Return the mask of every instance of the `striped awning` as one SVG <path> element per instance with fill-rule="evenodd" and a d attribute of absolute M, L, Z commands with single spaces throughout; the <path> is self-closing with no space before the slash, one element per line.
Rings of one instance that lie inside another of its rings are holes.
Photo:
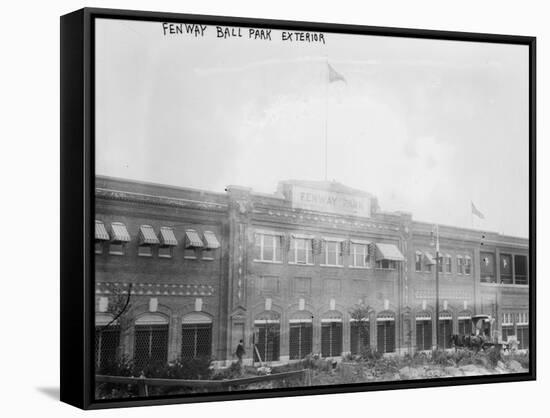
<path fill-rule="evenodd" d="M 221 246 L 215 234 L 211 231 L 205 231 L 204 233 L 204 237 L 206 241 L 206 249 L 217 249 Z"/>
<path fill-rule="evenodd" d="M 186 233 L 187 242 L 186 246 L 187 248 L 194 247 L 202 248 L 203 247 L 203 243 L 197 231 L 193 230 L 187 230 Z"/>
<path fill-rule="evenodd" d="M 434 257 L 431 253 L 427 252 L 424 253 L 424 254 L 427 266 L 428 265 L 432 265 L 436 264 L 435 258 Z"/>
<path fill-rule="evenodd" d="M 95 240 L 108 241 L 110 238 L 108 233 L 105 227 L 104 223 L 98 220 L 95 220 Z"/>
<path fill-rule="evenodd" d="M 114 222 L 111 224 L 112 234 L 112 241 L 117 242 L 129 242 L 131 239 L 126 227 L 123 223 L 118 222 Z"/>
<path fill-rule="evenodd" d="M 175 236 L 173 229 L 169 227 L 161 227 L 160 230 L 160 242 L 162 246 L 177 246 L 178 242 Z"/>
<path fill-rule="evenodd" d="M 152 226 L 148 225 L 141 225 L 140 228 L 140 245 L 157 245 L 160 243 L 158 238 L 156 235 L 154 230 Z"/>
<path fill-rule="evenodd" d="M 376 243 L 376 250 L 377 248 L 376 256 L 376 260 L 404 261 L 404 257 L 397 247 L 393 244 Z"/>

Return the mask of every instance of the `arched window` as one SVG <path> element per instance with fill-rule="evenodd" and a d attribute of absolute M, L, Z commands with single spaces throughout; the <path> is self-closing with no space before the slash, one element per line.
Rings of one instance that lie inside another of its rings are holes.
<path fill-rule="evenodd" d="M 370 346 L 370 321 L 368 317 L 366 317 L 359 320 L 352 318 L 350 320 L 350 348 L 351 354 L 355 355 L 360 354 L 364 349 L 368 349 Z"/>
<path fill-rule="evenodd" d="M 451 343 L 452 327 L 452 315 L 449 311 L 444 311 L 439 314 L 438 328 L 439 326 L 438 333 L 438 348 L 443 349 L 447 349 L 452 347 Z"/>
<path fill-rule="evenodd" d="M 136 320 L 135 325 L 134 352 L 134 362 L 137 367 L 142 369 L 154 364 L 164 364 L 167 362 L 168 342 L 168 335 L 169 327 L 168 320 L 164 315 L 153 313 L 148 313 L 141 316 Z"/>
<path fill-rule="evenodd" d="M 99 371 L 110 364 L 114 363 L 117 358 L 117 353 L 120 341 L 120 328 L 117 321 L 112 322 L 114 318 L 112 314 L 102 313 L 97 313 L 95 319 L 95 359 L 96 369 Z"/>
<path fill-rule="evenodd" d="M 210 357 L 212 353 L 212 319 L 203 313 L 195 312 L 184 316 L 182 320 L 182 344 L 181 355 L 183 359 L 186 359 L 202 357 Z"/>
<path fill-rule="evenodd" d="M 433 345 L 432 340 L 432 318 L 430 312 L 425 311 L 417 313 L 415 318 L 416 326 L 416 350 L 431 350 Z"/>
<path fill-rule="evenodd" d="M 382 353 L 390 353 L 395 351 L 395 315 L 391 312 L 385 312 L 378 315 L 377 320 L 377 350 Z"/>
<path fill-rule="evenodd" d="M 262 361 L 263 362 L 278 361 L 280 354 L 280 322 L 279 315 L 272 311 L 266 311 L 258 316 L 254 322 L 254 334 L 253 338 L 254 348 L 254 362 Z"/>
<path fill-rule="evenodd" d="M 472 331 L 471 311 L 463 311 L 458 314 L 458 334 L 461 335 L 471 335 Z"/>
<path fill-rule="evenodd" d="M 329 357 L 340 356 L 343 350 L 342 343 L 342 316 L 340 312 L 332 311 L 324 315 L 321 320 L 321 353 L 323 357 Z"/>
<path fill-rule="evenodd" d="M 305 311 L 301 311 L 291 315 L 291 319 L 289 321 L 289 358 L 292 360 L 303 358 L 312 352 L 312 342 L 313 336 L 312 319 L 313 315 L 309 312 Z"/>

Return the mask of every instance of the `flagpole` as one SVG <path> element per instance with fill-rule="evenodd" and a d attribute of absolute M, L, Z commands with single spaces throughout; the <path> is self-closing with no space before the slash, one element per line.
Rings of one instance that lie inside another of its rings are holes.
<path fill-rule="evenodd" d="M 325 181 L 329 180 L 328 179 L 328 92 L 329 78 L 328 55 L 326 57 L 326 68 L 327 74 L 326 72 L 325 89 Z"/>

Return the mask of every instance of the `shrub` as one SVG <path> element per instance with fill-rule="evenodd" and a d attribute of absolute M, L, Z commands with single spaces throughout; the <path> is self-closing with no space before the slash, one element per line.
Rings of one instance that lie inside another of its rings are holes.
<path fill-rule="evenodd" d="M 212 372 L 211 367 L 211 358 L 206 358 L 186 359 L 167 364 L 160 362 L 152 363 L 143 368 L 139 368 L 126 358 L 105 366 L 98 371 L 101 374 L 116 376 L 129 376 L 138 377 L 142 375 L 149 378 L 161 378 L 190 380 L 205 379 L 210 379 Z M 126 385 L 118 384 L 104 383 L 96 386 L 96 396 L 98 399 L 113 398 L 120 398 L 138 396 L 138 389 L 137 385 Z M 172 393 L 180 393 L 191 390 L 189 388 L 173 387 L 149 387 L 149 396 L 169 394 Z"/>
<path fill-rule="evenodd" d="M 380 352 L 372 349 L 371 347 L 364 347 L 361 351 L 361 358 L 365 361 L 375 362 L 383 358 L 383 353 Z"/>
<path fill-rule="evenodd" d="M 492 368 L 496 367 L 498 362 L 503 360 L 501 352 L 501 348 L 497 346 L 493 347 L 492 347 L 486 351 L 486 355 L 488 362 L 488 363 Z"/>

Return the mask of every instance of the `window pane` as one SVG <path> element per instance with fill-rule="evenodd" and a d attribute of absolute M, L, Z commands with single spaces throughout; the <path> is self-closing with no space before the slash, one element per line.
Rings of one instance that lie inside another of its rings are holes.
<path fill-rule="evenodd" d="M 418 272 L 422 271 L 422 254 L 416 254 L 415 265 L 415 270 Z"/>
<path fill-rule="evenodd" d="M 471 270 L 472 260 L 468 258 L 464 259 L 464 274 L 469 275 L 471 274 Z"/>
<path fill-rule="evenodd" d="M 255 327 L 254 339 L 257 350 L 254 350 L 254 361 L 259 362 L 258 353 L 261 355 L 261 361 L 265 361 L 267 362 L 279 360 L 280 340 L 280 328 L 278 324 L 268 324 L 264 325 L 258 323 Z"/>
<path fill-rule="evenodd" d="M 512 284 L 512 262 L 511 257 L 510 255 L 502 254 L 500 257 L 500 282 L 504 284 Z"/>
<path fill-rule="evenodd" d="M 305 240 L 301 239 L 295 239 L 294 242 L 295 242 L 296 250 L 296 255 L 297 257 L 296 262 L 301 263 L 307 263 L 306 256 Z"/>
<path fill-rule="evenodd" d="M 281 261 L 281 237 L 279 236 L 274 236 L 273 238 L 272 236 L 272 241 L 274 248 L 274 256 L 273 260 L 276 261 Z"/>
<path fill-rule="evenodd" d="M 481 253 L 481 261 L 480 265 L 481 275 L 481 281 L 484 282 L 495 283 L 495 259 L 494 254 L 490 253 Z"/>
<path fill-rule="evenodd" d="M 528 284 L 527 261 L 527 256 L 519 255 L 514 256 L 515 283 L 524 285 Z"/>
<path fill-rule="evenodd" d="M 443 260 L 445 260 L 445 272 L 447 273 L 451 273 L 452 269 L 452 259 L 451 257 L 447 257 Z"/>
<path fill-rule="evenodd" d="M 260 260 L 262 259 L 261 252 L 261 247 L 262 235 L 260 234 L 255 234 L 254 251 L 254 259 L 256 260 Z"/>
<path fill-rule="evenodd" d="M 274 252 L 275 251 L 274 242 L 275 237 L 267 235 L 263 235 L 263 256 L 262 260 L 274 261 Z"/>

